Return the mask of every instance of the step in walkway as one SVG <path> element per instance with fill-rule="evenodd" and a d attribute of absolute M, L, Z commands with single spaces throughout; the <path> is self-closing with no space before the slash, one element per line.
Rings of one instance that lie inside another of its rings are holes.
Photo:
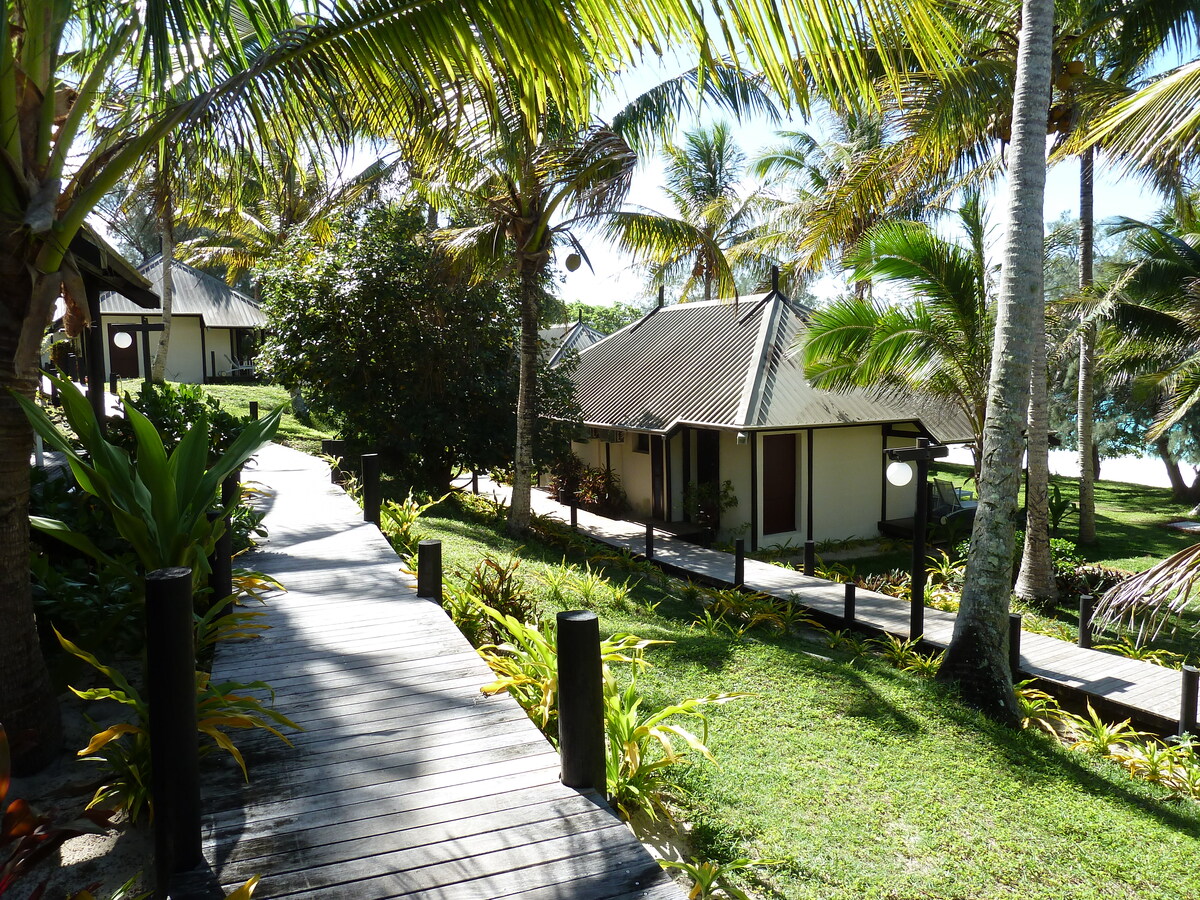
<path fill-rule="evenodd" d="M 1088 648 L 1023 630 L 1020 647 L 1021 671 L 1025 677 L 1034 676 L 1063 689 L 1109 705 L 1119 716 L 1129 716 L 1166 734 L 1175 732 L 1181 713 L 1181 675 L 1177 670 Z M 844 610 L 844 584 L 806 576 L 802 572 L 747 558 L 745 562 L 745 587 L 783 599 L 793 598 L 807 608 L 841 618 Z M 656 530 L 654 541 L 654 560 L 662 566 L 716 583 L 733 584 L 734 554 L 708 549 Z M 855 619 L 861 624 L 902 637 L 909 635 L 909 604 L 894 597 L 860 589 L 856 592 Z M 578 531 L 608 545 L 642 555 L 645 549 L 645 524 L 600 516 L 581 509 L 577 510 Z M 952 636 L 956 614 L 927 607 L 924 611 L 924 639 L 935 648 L 946 648 Z M 569 523 L 570 510 L 543 490 L 533 490 L 533 512 Z M 480 492 L 507 502 L 509 487 L 480 478 Z"/>
<path fill-rule="evenodd" d="M 205 852 L 212 871 L 226 891 L 260 874 L 255 900 L 280 897 L 441 900 L 606 900 L 679 900 L 683 895 L 598 795 L 561 786 L 558 755 L 509 695 L 483 696 L 479 689 L 494 676 L 437 604 L 415 597 L 415 583 L 376 527 L 362 522 L 361 511 L 340 489 L 330 485 L 328 466 L 304 454 L 274 445 L 263 450 L 245 476 L 267 488 L 269 541 L 244 563 L 279 579 L 289 589 L 266 604 L 268 631 L 260 639 L 220 645 L 213 680 L 267 681 L 275 691 L 277 708 L 304 727 L 288 747 L 263 732 L 235 734 L 251 768 L 249 784 L 232 763 L 204 784 Z"/>

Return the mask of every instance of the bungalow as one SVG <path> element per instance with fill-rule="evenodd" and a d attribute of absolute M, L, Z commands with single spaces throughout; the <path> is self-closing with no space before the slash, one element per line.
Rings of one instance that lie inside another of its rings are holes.
<path fill-rule="evenodd" d="M 572 352 L 577 353 L 603 339 L 606 335 L 583 321 L 581 316 L 576 322 L 557 324 L 552 325 L 539 331 L 539 337 L 544 346 L 543 353 L 550 367 L 556 365 L 568 354 Z"/>
<path fill-rule="evenodd" d="M 166 370 L 167 380 L 205 384 L 213 378 L 253 373 L 252 362 L 259 336 L 267 321 L 256 301 L 230 287 L 222 280 L 175 260 L 172 264 L 173 299 L 172 304 L 172 330 Z M 146 377 L 148 364 L 157 346 L 157 332 L 161 331 L 162 309 L 144 309 L 114 292 L 101 296 L 100 312 L 105 338 L 105 370 L 120 377 Z M 154 292 L 161 296 L 163 275 L 162 256 L 155 256 L 137 269 L 151 285 Z"/>
<path fill-rule="evenodd" d="M 895 488 L 886 481 L 886 448 L 912 446 L 919 436 L 947 443 L 971 439 L 966 418 L 949 406 L 927 400 L 861 391 L 835 393 L 812 388 L 794 351 L 803 332 L 807 310 L 776 291 L 731 300 L 695 302 L 654 308 L 638 321 L 580 352 L 573 382 L 586 433 L 571 448 L 586 465 L 613 471 L 619 478 L 635 514 L 669 522 L 699 521 L 719 527 L 722 536 L 746 536 L 748 547 L 878 535 L 880 521 L 914 514 L 914 487 Z"/>

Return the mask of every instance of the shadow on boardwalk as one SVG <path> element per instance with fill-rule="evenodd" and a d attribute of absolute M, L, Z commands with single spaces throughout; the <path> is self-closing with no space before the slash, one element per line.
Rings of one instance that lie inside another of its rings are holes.
<path fill-rule="evenodd" d="M 310 457 L 272 445 L 246 477 L 267 486 L 269 542 L 248 564 L 280 579 L 289 590 L 267 603 L 268 632 L 260 639 L 221 645 L 213 670 L 216 680 L 265 681 L 275 690 L 277 707 L 305 729 L 291 735 L 292 749 L 264 732 L 239 736 L 252 778 L 247 785 L 235 763 L 224 761 L 205 786 L 206 854 L 221 884 L 229 888 L 254 875 L 264 876 L 255 897 L 432 898 L 487 900 L 519 894 L 525 900 L 544 898 L 679 898 L 681 893 L 601 799 L 560 785 L 557 754 L 510 696 L 483 697 L 478 688 L 493 679 L 487 667 L 438 606 L 415 596 L 415 585 L 384 538 L 340 489 L 330 486 L 327 467 Z"/>

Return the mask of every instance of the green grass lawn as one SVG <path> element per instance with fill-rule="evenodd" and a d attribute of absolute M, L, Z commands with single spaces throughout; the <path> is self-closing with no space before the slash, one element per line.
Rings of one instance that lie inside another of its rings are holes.
<path fill-rule="evenodd" d="M 289 392 L 278 385 L 237 383 L 233 384 L 206 384 L 201 386 L 205 392 L 216 398 L 232 413 L 239 416 L 249 416 L 249 405 L 252 400 L 259 403 L 260 415 L 264 415 L 276 407 L 290 402 Z M 315 419 L 309 424 L 301 423 L 290 409 L 283 417 L 275 440 L 279 443 L 312 454 L 319 454 L 322 440 L 335 437 L 334 432 Z M 123 379 L 118 384 L 119 393 L 132 392 L 135 396 L 142 384 L 142 379 Z"/>
<path fill-rule="evenodd" d="M 792 898 L 1146 898 L 1196 896 L 1200 817 L 1196 804 L 1168 802 L 1158 790 L 1130 779 L 1117 767 L 1068 750 L 1037 732 L 1005 732 L 960 705 L 942 687 L 865 658 L 849 659 L 827 650 L 815 635 L 717 638 L 687 627 L 697 607 L 679 581 L 635 584 L 624 598 L 603 590 L 586 603 L 576 593 L 552 604 L 543 576 L 560 566 L 561 553 L 531 539 L 518 546 L 495 525 L 459 512 L 449 502 L 421 519 L 421 530 L 442 541 L 447 572 L 473 568 L 486 554 L 502 560 L 517 556 L 528 587 L 546 607 L 590 606 L 600 613 L 603 632 L 624 631 L 674 643 L 647 652 L 654 667 L 639 678 L 645 693 L 657 704 L 724 690 L 753 694 L 713 710 L 709 742 L 720 763 L 689 768 L 681 807 L 699 854 L 722 861 L 742 856 L 783 859 L 753 890 L 761 897 Z M 617 585 L 638 577 L 612 568 Z"/>

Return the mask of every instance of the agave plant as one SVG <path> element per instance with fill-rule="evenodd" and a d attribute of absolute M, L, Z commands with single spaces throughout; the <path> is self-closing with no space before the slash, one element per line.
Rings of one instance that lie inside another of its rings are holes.
<path fill-rule="evenodd" d="M 216 501 L 221 483 L 274 436 L 282 416 L 282 406 L 258 421 L 248 423 L 226 452 L 208 469 L 209 429 L 204 411 L 168 456 L 160 436 L 146 417 L 125 400 L 124 411 L 137 443 L 136 459 L 106 439 L 91 406 L 78 388 L 70 381 L 50 376 L 59 391 L 67 421 L 78 439 L 78 447 L 34 402 L 14 394 L 33 426 L 49 447 L 63 453 L 80 488 L 97 498 L 111 515 L 117 531 L 131 546 L 146 571 L 183 565 L 192 569 L 198 584 L 209 571 L 207 560 L 224 529 L 224 515 L 209 521 L 207 514 Z M 58 521 L 31 517 L 31 525 L 97 559 L 107 558 L 85 535 L 77 534 Z"/>

